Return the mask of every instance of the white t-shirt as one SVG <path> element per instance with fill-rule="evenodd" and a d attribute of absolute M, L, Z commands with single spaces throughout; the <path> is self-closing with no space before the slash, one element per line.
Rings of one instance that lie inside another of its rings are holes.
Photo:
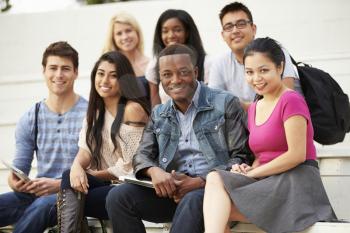
<path fill-rule="evenodd" d="M 170 98 L 165 92 L 161 84 L 155 69 L 156 63 L 156 58 L 153 58 L 148 64 L 148 65 L 146 69 L 145 76 L 148 81 L 154 84 L 159 85 L 159 94 L 161 101 L 161 103 L 164 103 L 170 99 Z M 208 83 L 210 67 L 211 67 L 211 61 L 210 56 L 206 55 L 205 57 L 204 64 L 204 83 Z"/>
<path fill-rule="evenodd" d="M 213 59 L 209 75 L 209 79 L 208 86 L 214 88 L 225 90 L 231 92 L 241 100 L 251 102 L 253 101 L 256 93 L 254 91 L 246 81 L 245 76 L 244 65 L 239 63 L 232 52 L 233 51 L 229 51 Z M 286 61 L 283 77 L 294 77 L 294 89 L 300 93 L 302 93 L 299 80 L 299 77 L 296 69 L 292 62 L 288 53 L 284 48 L 283 50 L 285 55 Z"/>

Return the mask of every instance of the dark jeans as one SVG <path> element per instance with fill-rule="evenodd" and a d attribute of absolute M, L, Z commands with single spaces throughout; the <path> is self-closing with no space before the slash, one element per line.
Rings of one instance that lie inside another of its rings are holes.
<path fill-rule="evenodd" d="M 0 227 L 15 224 L 14 233 L 42 233 L 47 227 L 51 227 L 56 225 L 57 221 L 56 202 L 56 194 L 46 196 L 38 197 L 32 194 L 16 192 L 8 192 L 0 195 Z"/>
<path fill-rule="evenodd" d="M 87 173 L 88 182 L 89 186 L 88 190 L 88 194 L 86 196 L 84 211 L 84 215 L 87 216 L 107 220 L 108 216 L 105 207 L 107 193 L 114 187 L 108 182 L 102 181 L 102 180 Z M 70 180 L 70 170 L 68 170 L 63 173 L 62 178 L 61 189 L 71 189 Z"/>
<path fill-rule="evenodd" d="M 157 196 L 154 189 L 131 184 L 123 184 L 113 188 L 108 194 L 106 206 L 107 211 L 113 226 L 113 232 L 120 233 L 146 233 L 142 220 L 159 223 L 172 221 L 171 233 L 204 233 L 203 212 L 203 203 L 204 189 L 197 189 L 186 194 L 182 199 L 178 205 L 172 199 L 166 198 L 161 198 Z"/>

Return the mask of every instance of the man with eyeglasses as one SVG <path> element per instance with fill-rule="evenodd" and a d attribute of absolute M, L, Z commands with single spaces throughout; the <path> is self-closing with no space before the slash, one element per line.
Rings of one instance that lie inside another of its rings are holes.
<path fill-rule="evenodd" d="M 157 65 L 161 82 L 165 91 L 172 99 L 163 104 L 158 105 L 153 109 L 150 121 L 146 127 L 138 149 L 133 160 L 133 166 L 136 177 L 149 177 L 152 181 L 154 189 L 131 184 L 123 184 L 113 188 L 109 193 L 106 200 L 106 208 L 113 226 L 113 231 L 119 233 L 144 233 L 145 229 L 142 220 L 154 222 L 172 222 L 171 233 L 204 233 L 203 212 L 203 200 L 206 175 L 213 169 L 219 169 L 230 170 L 233 164 L 250 163 L 252 157 L 246 145 L 247 139 L 247 131 L 245 127 L 245 115 L 238 98 L 224 91 L 209 88 L 204 84 L 197 81 L 198 69 L 196 65 L 197 58 L 193 50 L 184 45 L 175 44 L 167 47 L 160 52 Z"/>
<path fill-rule="evenodd" d="M 244 103 L 254 101 L 255 93 L 251 87 L 246 83 L 243 61 L 244 50 L 250 42 L 254 40 L 257 28 L 253 21 L 252 15 L 249 9 L 243 4 L 239 2 L 233 2 L 223 7 L 219 15 L 220 21 L 221 19 L 222 30 L 221 34 L 231 51 L 227 52 L 213 60 L 209 75 L 209 87 L 226 90 L 232 93 L 240 99 Z M 286 86 L 299 92 L 302 93 L 297 72 L 293 65 L 288 53 L 284 50 L 286 61 L 283 76 L 283 81 Z"/>

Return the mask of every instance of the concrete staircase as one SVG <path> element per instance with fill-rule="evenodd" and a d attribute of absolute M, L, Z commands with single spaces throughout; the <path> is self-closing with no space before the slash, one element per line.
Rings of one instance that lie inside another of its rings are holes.
<path fill-rule="evenodd" d="M 132 13 L 139 21 L 144 33 L 146 54 L 151 55 L 154 26 L 158 16 L 167 8 L 179 8 L 184 9 L 192 15 L 198 27 L 208 54 L 215 55 L 228 50 L 220 35 L 220 25 L 217 15 L 221 8 L 229 2 L 225 0 L 209 1 L 164 0 L 144 1 L 122 2 L 40 13 L 16 14 L 0 14 L 0 151 L 0 158 L 8 161 L 12 160 L 15 149 L 14 134 L 15 125 L 20 117 L 33 103 L 42 99 L 46 96 L 46 89 L 42 76 L 40 63 L 43 50 L 53 41 L 66 40 L 78 50 L 80 55 L 80 76 L 76 84 L 76 91 L 85 97 L 88 97 L 89 87 L 89 74 L 102 49 L 109 19 L 114 14 L 119 11 L 126 11 Z M 336 79 L 346 93 L 350 94 L 350 48 L 348 44 L 350 40 L 350 16 L 347 11 L 350 7 L 350 1 L 344 0 L 323 1 L 311 0 L 307 1 L 297 0 L 287 0 L 282 3 L 277 0 L 258 1 L 254 0 L 246 0 L 245 2 L 252 10 L 255 22 L 258 26 L 258 37 L 270 36 L 281 42 L 298 61 L 303 61 L 328 72 Z M 325 146 L 317 145 L 321 175 L 332 204 L 339 218 L 350 220 L 350 138 L 348 134 L 344 142 L 333 146 Z M 348 224 L 330 223 L 318 223 L 306 232 L 350 232 Z M 6 179 L 8 173 L 0 163 L 0 194 L 9 190 Z M 233 232 L 259 232 L 253 225 L 240 224 L 234 228 Z M 147 232 L 167 232 L 168 225 L 164 229 L 163 224 L 150 224 Z M 33 164 L 34 169 L 30 176 L 35 178 L 35 160 Z"/>

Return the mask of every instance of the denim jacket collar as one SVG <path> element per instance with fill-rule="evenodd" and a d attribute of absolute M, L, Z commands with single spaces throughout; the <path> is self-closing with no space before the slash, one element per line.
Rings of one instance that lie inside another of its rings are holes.
<path fill-rule="evenodd" d="M 198 98 L 198 112 L 203 111 L 210 110 L 214 108 L 212 103 L 211 100 L 212 99 L 211 92 L 208 92 L 208 88 L 204 83 L 200 82 L 197 83 L 200 85 L 200 90 Z M 160 112 L 160 116 L 163 117 L 176 117 L 176 111 L 173 107 L 173 102 L 172 100 L 168 100 L 164 105 L 162 112 Z"/>
<path fill-rule="evenodd" d="M 191 105 L 194 105 L 197 109 L 198 107 L 199 94 L 201 87 L 201 86 L 199 82 L 200 81 L 196 81 L 197 85 L 195 92 L 192 98 L 191 103 L 188 107 L 189 109 Z M 171 105 L 176 111 L 176 106 L 174 101 L 173 99 L 169 100 L 171 101 Z"/>

